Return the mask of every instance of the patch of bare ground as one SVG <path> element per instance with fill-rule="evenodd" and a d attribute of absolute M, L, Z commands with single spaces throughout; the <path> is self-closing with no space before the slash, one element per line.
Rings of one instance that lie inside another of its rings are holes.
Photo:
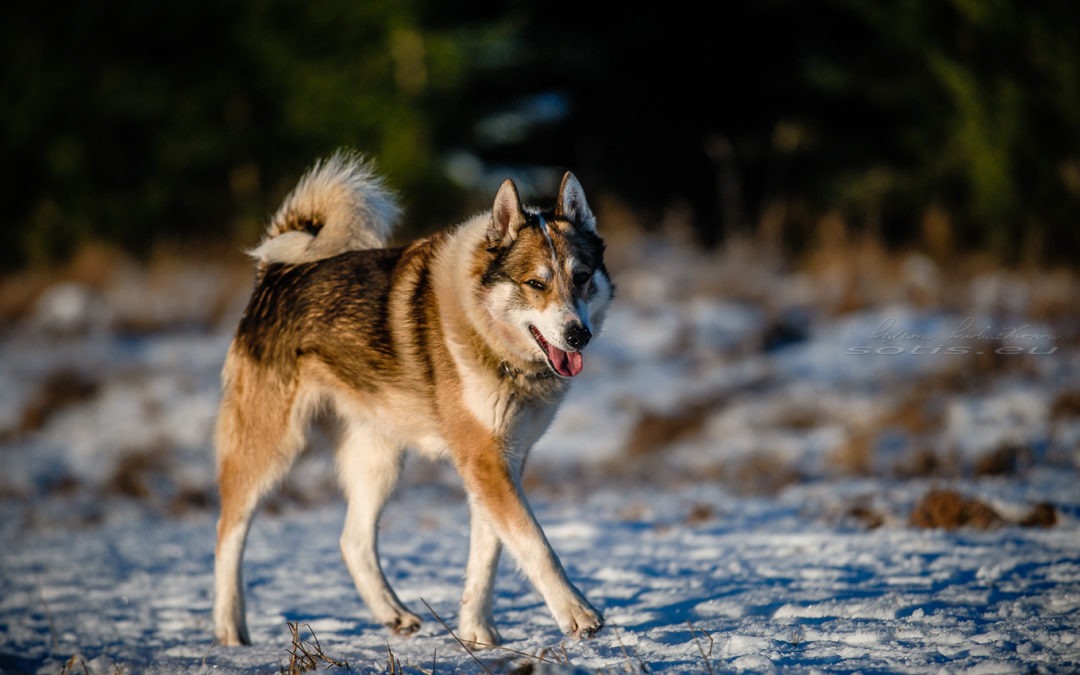
<path fill-rule="evenodd" d="M 906 525 L 913 528 L 954 530 L 961 529 L 986 530 L 1009 526 L 1050 528 L 1057 524 L 1057 510 L 1053 504 L 1042 502 L 1034 504 L 1022 516 L 1010 518 L 983 500 L 965 495 L 954 489 L 936 487 L 928 490 L 911 508 L 905 519 L 901 514 L 903 509 L 882 505 L 875 495 L 863 495 L 850 498 L 831 515 L 829 519 L 851 526 L 871 530 L 887 524 Z"/>
<path fill-rule="evenodd" d="M 992 476 L 1015 475 L 1021 472 L 1023 468 L 1031 463 L 1033 454 L 1029 447 L 1015 444 L 1005 444 L 993 450 L 981 455 L 974 460 L 973 473 L 977 476 Z"/>
<path fill-rule="evenodd" d="M 966 367 L 977 363 L 973 357 L 959 368 L 927 377 L 912 383 L 891 399 L 885 396 L 879 413 L 849 426 L 847 436 L 830 454 L 830 465 L 841 474 L 865 476 L 874 475 L 901 478 L 946 478 L 1021 475 L 1037 461 L 1035 449 L 1022 443 L 1005 443 L 974 456 L 962 457 L 947 439 L 948 411 L 951 406 L 969 397 L 983 395 L 994 377 L 1014 375 L 1024 380 L 1019 370 L 1002 368 L 994 376 L 989 369 L 980 376 Z M 1051 422 L 1080 413 L 1080 393 L 1067 390 L 1058 395 L 1049 406 L 1048 417 Z M 905 448 L 891 457 L 882 457 L 880 451 L 881 440 L 890 436 Z M 1002 357 L 1005 362 L 1017 363 L 1021 360 Z"/>
<path fill-rule="evenodd" d="M 206 511 L 214 507 L 216 503 L 211 486 L 179 485 L 175 477 L 174 453 L 165 443 L 144 448 L 133 449 L 120 460 L 102 488 L 104 495 L 120 497 L 146 504 L 149 508 L 175 516 L 179 516 L 194 512 Z"/>
<path fill-rule="evenodd" d="M 631 460 L 652 456 L 678 441 L 698 435 L 703 429 L 710 415 L 724 405 L 723 398 L 709 399 L 692 402 L 673 412 L 643 411 L 629 435 L 626 447 L 626 453 Z"/>
<path fill-rule="evenodd" d="M 779 455 L 764 449 L 758 453 L 717 462 L 707 467 L 675 467 L 667 459 L 668 453 L 675 444 L 701 436 L 710 416 L 726 406 L 727 398 L 720 396 L 712 396 L 689 402 L 672 412 L 644 410 L 629 434 L 624 455 L 606 465 L 610 474 L 621 478 L 654 481 L 667 480 L 675 483 L 705 480 L 724 484 L 737 494 L 750 495 L 774 495 L 787 486 L 801 481 L 806 477 Z M 800 412 L 789 418 L 785 417 L 782 422 L 798 428 L 808 422 Z"/>
<path fill-rule="evenodd" d="M 735 494 L 744 495 L 766 496 L 779 494 L 784 488 L 804 481 L 807 477 L 789 462 L 777 455 L 767 452 L 750 456 L 740 461 L 729 462 L 721 468 L 720 477 Z"/>
<path fill-rule="evenodd" d="M 1080 389 L 1067 389 L 1058 393 L 1050 406 L 1050 417 L 1051 421 L 1057 421 L 1062 419 L 1075 418 L 1080 417 Z"/>
<path fill-rule="evenodd" d="M 70 368 L 60 368 L 47 375 L 41 383 L 35 395 L 23 408 L 19 425 L 16 429 L 8 431 L 10 434 L 19 435 L 39 430 L 54 416 L 65 409 L 92 399 L 100 388 L 100 383 L 81 372 Z"/>
<path fill-rule="evenodd" d="M 882 511 L 863 501 L 856 500 L 855 502 L 851 503 L 845 512 L 845 517 L 856 522 L 867 529 L 876 529 L 885 524 L 887 517 Z"/>
<path fill-rule="evenodd" d="M 144 500 L 162 493 L 162 483 L 168 481 L 169 453 L 165 446 L 156 446 L 151 448 L 136 450 L 124 456 L 117 464 L 104 489 L 105 494 L 133 499 Z"/>
<path fill-rule="evenodd" d="M 695 503 L 689 510 L 684 521 L 688 525 L 693 525 L 702 524 L 714 520 L 717 516 L 712 505 L 704 503 Z"/>
<path fill-rule="evenodd" d="M 830 464 L 842 475 L 856 475 L 863 476 L 884 473 L 904 478 L 938 475 L 956 475 L 959 471 L 955 457 L 945 457 L 932 447 L 933 441 L 944 429 L 947 394 L 934 379 L 912 385 L 883 405 L 880 413 L 849 426 L 847 438 L 833 450 L 829 458 Z M 878 443 L 886 434 L 901 434 L 908 448 L 904 453 L 883 464 L 878 455 Z"/>
<path fill-rule="evenodd" d="M 878 502 L 877 495 L 864 494 L 850 497 L 840 504 L 831 508 L 824 515 L 825 519 L 832 523 L 844 526 L 869 530 L 876 529 L 890 523 L 895 523 L 896 519 L 890 509 L 884 507 Z"/>
<path fill-rule="evenodd" d="M 990 505 L 981 500 L 963 495 L 953 489 L 935 488 L 928 491 L 915 505 L 908 520 L 911 527 L 934 529 L 946 529 L 951 530 L 960 528 L 989 529 L 1011 524 L 1029 527 L 1051 527 L 1057 523 L 1056 510 L 1050 503 L 1037 503 L 1024 517 L 1012 521 L 1002 515 Z"/>

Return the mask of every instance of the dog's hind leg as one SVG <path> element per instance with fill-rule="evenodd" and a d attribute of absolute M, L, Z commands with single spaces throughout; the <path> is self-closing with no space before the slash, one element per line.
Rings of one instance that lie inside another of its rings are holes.
<path fill-rule="evenodd" d="M 260 500 L 283 476 L 302 447 L 303 412 L 296 409 L 293 395 L 288 386 L 279 381 L 269 382 L 245 362 L 230 355 L 226 368 L 225 387 L 216 433 L 221 510 L 217 528 L 217 542 L 215 552 L 215 595 L 213 613 L 216 640 L 223 645 L 251 644 L 245 616 L 242 557 L 251 521 Z"/>
<path fill-rule="evenodd" d="M 379 561 L 377 541 L 378 521 L 384 506 L 396 484 L 402 467 L 403 449 L 387 439 L 361 420 L 349 419 L 337 457 L 340 481 L 348 503 L 346 519 L 340 542 L 343 557 L 357 590 L 372 613 L 374 619 L 401 635 L 412 635 L 419 627 L 422 619 L 405 608 L 386 580 Z"/>
<path fill-rule="evenodd" d="M 501 638 L 494 624 L 493 615 L 493 590 L 502 544 L 479 504 L 470 503 L 471 519 L 470 545 L 464 592 L 462 597 L 459 624 L 459 638 L 477 647 L 496 646 L 501 643 Z"/>

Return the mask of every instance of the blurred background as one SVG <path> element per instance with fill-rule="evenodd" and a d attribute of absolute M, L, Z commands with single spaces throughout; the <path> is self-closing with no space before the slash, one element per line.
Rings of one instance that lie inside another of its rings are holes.
<path fill-rule="evenodd" d="M 251 245 L 280 199 L 313 159 L 346 144 L 370 154 L 406 199 L 409 235 L 428 231 L 486 206 L 493 188 L 506 174 L 517 177 L 526 193 L 548 193 L 565 167 L 576 171 L 592 197 L 651 230 L 675 222 L 687 225 L 702 246 L 716 246 L 737 235 L 795 257 L 842 235 L 869 235 L 889 247 L 919 247 L 939 261 L 977 251 L 1008 264 L 1075 263 L 1080 255 L 1080 10 L 1073 2 L 770 0 L 642 5 L 631 11 L 586 3 L 570 7 L 535 2 L 343 0 L 194 3 L 171 0 L 147 3 L 89 0 L 59 9 L 48 3 L 20 3 L 4 11 L 0 142 L 7 178 L 0 187 L 6 212 L 0 235 L 0 270 L 62 264 L 89 242 L 144 256 L 164 245 Z"/>
<path fill-rule="evenodd" d="M 144 664 L 207 663 L 212 524 L 217 511 L 213 438 L 225 353 L 252 287 L 251 248 L 281 200 L 315 159 L 349 145 L 371 156 L 406 206 L 399 241 L 436 230 L 489 207 L 499 182 L 511 175 L 530 204 L 553 198 L 564 169 L 578 174 L 598 219 L 618 297 L 559 414 L 531 456 L 524 487 L 570 552 L 620 610 L 641 616 L 659 661 L 705 655 L 689 617 L 733 639 L 716 645 L 732 667 L 768 670 L 774 663 L 733 659 L 760 650 L 809 669 L 985 668 L 1050 669 L 1076 662 L 1077 532 L 1080 515 L 1080 3 L 1071 0 L 729 0 L 725 2 L 573 3 L 407 0 L 6 2 L 0 22 L 0 463 L 0 669 L 44 670 L 76 651 Z M 464 560 L 463 491 L 450 466 L 408 460 L 401 493 L 386 517 L 390 557 L 420 562 L 449 545 Z M 255 527 L 295 557 L 320 557 L 332 543 L 342 506 L 330 452 L 307 452 L 263 509 L 291 529 Z M 310 594 L 274 556 L 254 576 L 264 599 L 274 586 L 289 596 L 256 616 L 349 616 L 358 609 L 346 578 Z M 1001 528 L 999 538 L 897 538 L 894 531 L 921 528 Z M 358 629 L 337 621 L 318 632 L 327 645 L 353 643 Z M 427 668 L 430 642 L 393 649 Z M 602 528 L 599 569 L 578 553 Z M 457 570 L 452 590 L 422 583 L 432 601 L 457 596 Z M 884 535 L 856 545 L 847 532 L 880 528 Z M 376 653 L 390 652 L 381 632 L 369 632 Z M 332 441 L 317 430 L 309 443 L 318 450 Z M 1021 536 L 1010 526 L 1057 529 Z M 124 670 L 98 661 L 87 672 Z"/>
<path fill-rule="evenodd" d="M 802 481 L 875 477 L 898 482 L 997 476 L 1039 493 L 1033 470 L 1074 483 L 1080 457 L 1080 5 L 1075 2 L 784 0 L 644 4 L 633 9 L 524 2 L 369 0 L 158 2 L 87 0 L 61 9 L 44 2 L 7 7 L 0 31 L 3 103 L 0 107 L 4 218 L 0 237 L 0 506 L 15 504 L 22 524 L 104 517 L 101 494 L 156 505 L 170 513 L 209 510 L 215 501 L 211 451 L 223 356 L 252 284 L 243 250 L 257 243 L 267 218 L 313 160 L 348 145 L 372 156 L 407 208 L 400 241 L 441 228 L 488 207 L 500 181 L 512 175 L 529 202 L 552 199 L 565 168 L 577 173 L 598 216 L 619 293 L 604 333 L 531 467 L 538 483 L 589 463 L 598 477 L 581 483 L 714 481 L 737 493 L 774 494 Z M 332 470 L 317 468 L 284 487 L 285 498 L 304 503 L 334 496 Z M 874 504 L 882 489 L 853 506 L 871 523 L 903 518 L 908 507 Z"/>

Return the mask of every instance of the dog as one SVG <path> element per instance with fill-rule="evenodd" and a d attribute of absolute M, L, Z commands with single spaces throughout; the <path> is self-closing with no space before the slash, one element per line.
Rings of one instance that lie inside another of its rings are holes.
<path fill-rule="evenodd" d="M 571 637 L 590 637 L 603 627 L 603 618 L 569 579 L 524 496 L 520 477 L 532 444 L 546 431 L 571 382 L 584 368 L 583 351 L 600 329 L 616 290 L 604 262 L 604 244 L 579 181 L 570 171 L 564 174 L 553 209 L 524 206 L 513 180 L 504 180 L 490 209 L 456 226 L 392 249 L 386 243 L 401 212 L 395 197 L 367 159 L 353 150 L 340 150 L 314 164 L 280 206 L 259 245 L 249 253 L 256 261 L 254 289 L 229 348 L 222 373 L 222 399 L 215 433 L 220 507 L 215 554 L 214 637 L 223 645 L 251 644 L 245 616 L 242 558 L 251 520 L 261 498 L 281 480 L 305 444 L 306 427 L 313 416 L 329 410 L 341 423 L 335 464 L 348 509 L 339 545 L 347 567 L 374 620 L 401 635 L 415 634 L 422 620 L 403 605 L 383 574 L 376 545 L 379 516 L 399 477 L 405 449 L 452 462 L 462 479 L 470 509 L 470 542 L 457 636 L 481 648 L 501 643 L 493 618 L 493 582 L 504 545 L 545 601 L 560 629 Z"/>

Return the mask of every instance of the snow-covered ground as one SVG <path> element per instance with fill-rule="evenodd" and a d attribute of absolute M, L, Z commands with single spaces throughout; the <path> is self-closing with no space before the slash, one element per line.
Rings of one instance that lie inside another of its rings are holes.
<path fill-rule="evenodd" d="M 256 520 L 244 564 L 253 647 L 226 649 L 213 644 L 210 617 L 215 504 L 210 436 L 218 398 L 218 371 L 247 289 L 232 268 L 213 262 L 155 271 L 121 265 L 103 280 L 56 284 L 32 295 L 24 310 L 0 329 L 0 672 L 279 672 L 298 655 L 288 623 L 296 624 L 305 649 L 363 672 L 502 671 L 528 665 L 540 670 L 711 672 L 1077 672 L 1080 663 L 1080 284 L 1072 274 L 946 271 L 920 256 L 851 262 L 837 256 L 796 274 L 746 246 L 705 255 L 670 240 L 635 236 L 612 241 L 612 267 L 620 290 L 617 303 L 556 423 L 533 454 L 526 483 L 535 510 L 574 581 L 606 615 L 607 627 L 591 641 L 561 637 L 541 598 L 504 558 L 497 587 L 495 615 L 505 641 L 503 648 L 469 653 L 452 637 L 467 550 L 467 512 L 459 482 L 448 468 L 413 459 L 384 519 L 380 543 L 387 575 L 404 601 L 426 620 L 418 635 L 402 639 L 371 623 L 336 549 L 344 514 L 325 450 L 318 441 Z"/>

